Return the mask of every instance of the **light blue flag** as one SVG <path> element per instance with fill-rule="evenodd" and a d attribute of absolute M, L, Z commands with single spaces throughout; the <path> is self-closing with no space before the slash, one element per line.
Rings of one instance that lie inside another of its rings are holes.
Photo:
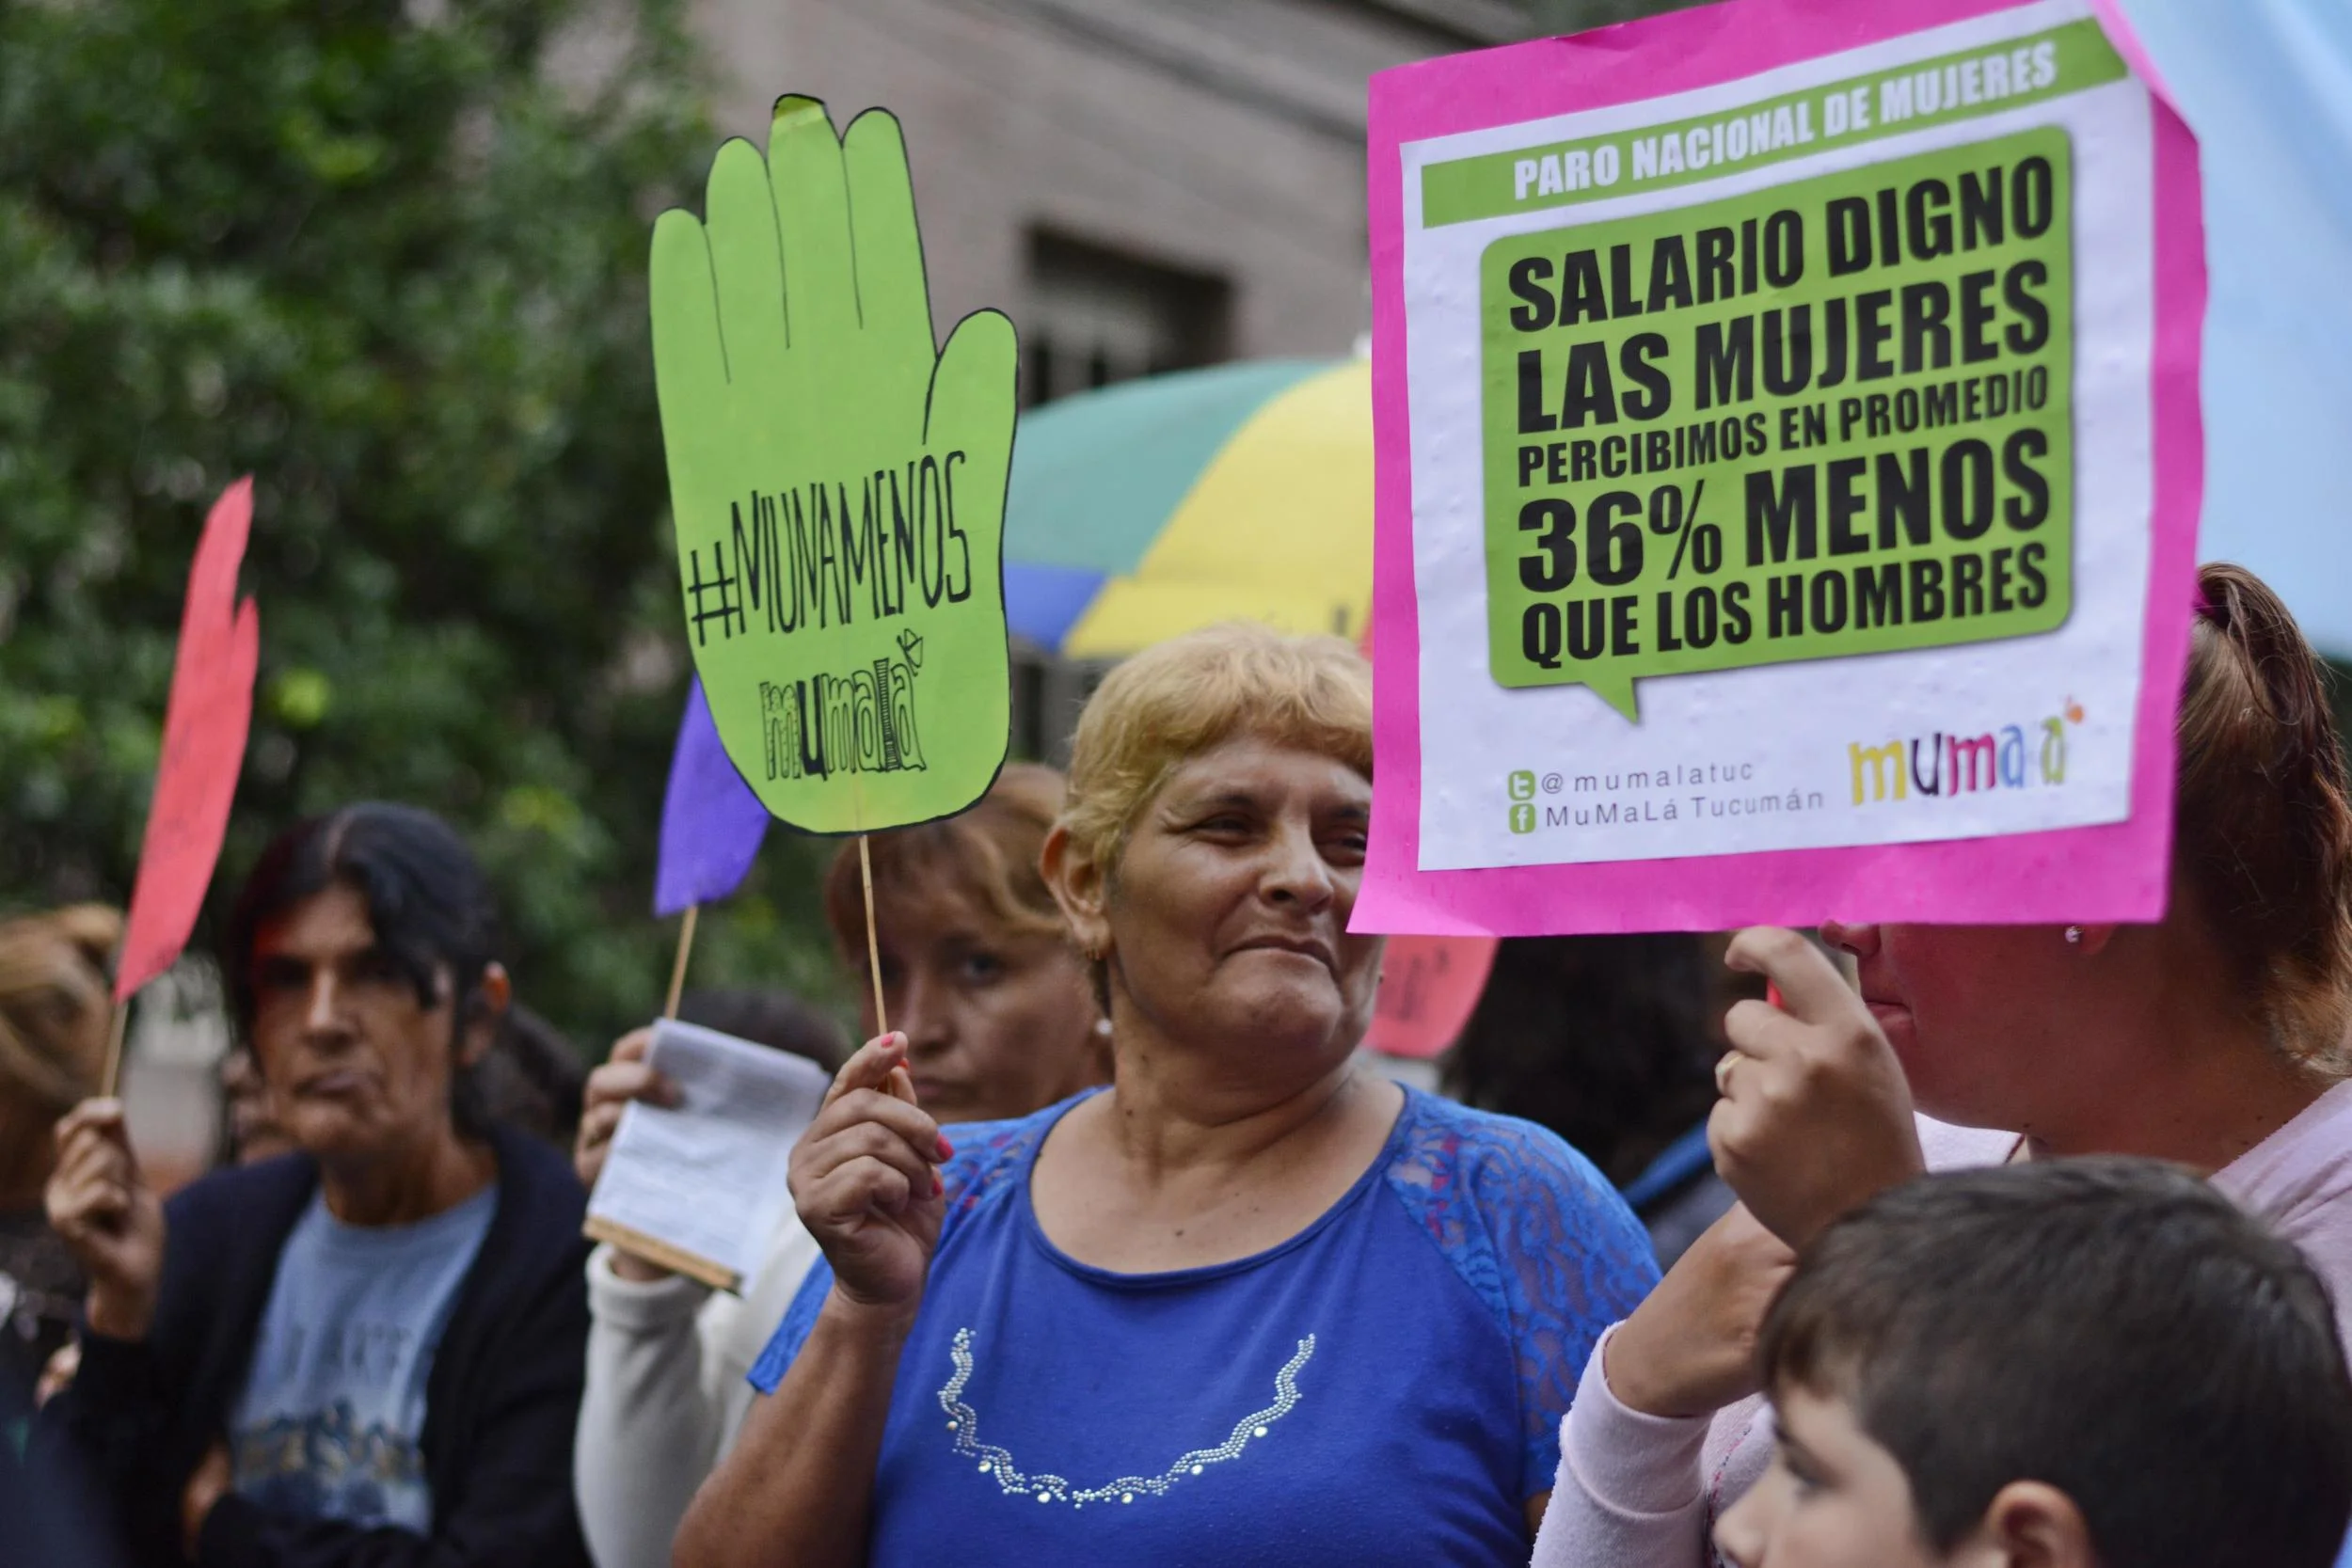
<path fill-rule="evenodd" d="M 2200 559 L 2239 561 L 2279 590 L 2313 642 L 2338 657 L 2352 657 L 2352 5 L 2344 0 L 2121 0 L 2124 9 L 2200 142 L 2211 289 L 2202 378 L 2207 462 Z"/>

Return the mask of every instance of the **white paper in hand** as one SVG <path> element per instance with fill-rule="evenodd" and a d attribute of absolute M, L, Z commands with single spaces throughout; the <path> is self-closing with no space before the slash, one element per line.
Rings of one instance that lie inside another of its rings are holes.
<path fill-rule="evenodd" d="M 589 1205 L 589 1233 L 641 1253 L 667 1252 L 649 1258 L 730 1290 L 739 1289 L 755 1271 L 790 1199 L 787 1180 L 789 1151 L 820 1108 L 832 1077 L 806 1058 L 671 1019 L 656 1022 L 647 1063 L 675 1084 L 681 1099 L 674 1109 L 633 1101 L 625 1108 L 607 1161 Z"/>

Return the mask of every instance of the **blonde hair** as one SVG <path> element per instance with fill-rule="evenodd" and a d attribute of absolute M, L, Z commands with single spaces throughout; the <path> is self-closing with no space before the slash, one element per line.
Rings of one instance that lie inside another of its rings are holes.
<path fill-rule="evenodd" d="M 987 794 L 973 806 L 952 817 L 871 835 L 869 848 L 877 897 L 933 898 L 958 892 L 1010 936 L 1059 936 L 1064 923 L 1040 869 L 1040 850 L 1064 801 L 1063 777 L 1053 768 L 1034 764 L 1006 764 Z M 866 943 L 862 879 L 854 841 L 845 843 L 826 872 L 822 894 L 825 916 L 841 954 L 855 968 L 865 964 Z"/>
<path fill-rule="evenodd" d="M 1154 645 L 1113 670 L 1085 706 L 1073 742 L 1068 801 L 1060 817 L 1076 849 L 1107 874 L 1115 865 L 1136 819 L 1177 768 L 1193 756 L 1237 736 L 1258 737 L 1325 755 L 1372 777 L 1371 671 L 1361 653 L 1337 636 L 1285 635 L 1259 623 L 1232 621 Z"/>
<path fill-rule="evenodd" d="M 43 1120 L 53 1119 L 96 1090 L 110 1014 L 106 963 L 120 936 L 122 921 L 118 911 L 103 905 L 85 904 L 0 923 L 0 1095 L 28 1099 Z"/>

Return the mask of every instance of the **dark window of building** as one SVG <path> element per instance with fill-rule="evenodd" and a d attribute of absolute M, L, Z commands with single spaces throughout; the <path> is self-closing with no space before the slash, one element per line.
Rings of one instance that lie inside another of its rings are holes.
<path fill-rule="evenodd" d="M 1023 326 L 1023 404 L 1033 405 L 1076 392 L 1161 372 L 1216 363 L 1229 354 L 1232 286 L 1221 277 L 1177 268 L 1046 230 L 1034 230 L 1028 247 L 1029 301 Z"/>

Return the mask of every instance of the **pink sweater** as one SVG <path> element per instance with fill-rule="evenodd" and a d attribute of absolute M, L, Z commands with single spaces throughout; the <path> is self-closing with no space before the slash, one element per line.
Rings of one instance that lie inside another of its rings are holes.
<path fill-rule="evenodd" d="M 1607 1337 L 1591 1357 L 1563 1428 L 1562 1462 L 1534 1553 L 1534 1568 L 1707 1568 L 1717 1561 L 1709 1543 L 1713 1520 L 1761 1476 L 1770 1460 L 1770 1421 L 1760 1400 L 1750 1399 L 1708 1418 L 1667 1418 L 1634 1412 L 1615 1400 L 1602 1371 Z M 2337 1085 L 2296 1118 L 2213 1178 L 2215 1184 L 2302 1249 L 2334 1294 L 2341 1335 L 2352 1346 L 2352 1082 Z M 1997 1163 L 2012 1153 L 2015 1135 L 1950 1127 L 1921 1118 L 1920 1133 L 1931 1170 Z"/>

